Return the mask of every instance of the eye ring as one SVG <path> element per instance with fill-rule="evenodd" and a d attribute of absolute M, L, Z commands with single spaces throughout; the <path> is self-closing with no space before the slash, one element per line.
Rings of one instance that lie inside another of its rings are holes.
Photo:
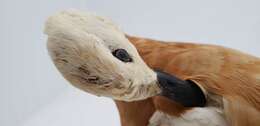
<path fill-rule="evenodd" d="M 115 57 L 123 62 L 132 62 L 133 61 L 131 57 L 125 49 L 117 49 L 112 52 L 113 56 L 115 56 Z"/>

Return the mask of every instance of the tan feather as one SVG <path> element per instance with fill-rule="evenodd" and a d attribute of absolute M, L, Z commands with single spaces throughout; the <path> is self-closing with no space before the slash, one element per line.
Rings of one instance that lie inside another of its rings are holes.
<path fill-rule="evenodd" d="M 260 125 L 260 59 L 256 57 L 231 49 L 218 46 L 199 44 L 183 43 L 173 42 L 169 43 L 160 41 L 135 37 L 127 36 L 130 41 L 135 45 L 140 55 L 149 66 L 154 69 L 159 69 L 184 79 L 188 79 L 193 81 L 206 90 L 209 98 L 212 95 L 217 95 L 224 99 L 223 105 L 227 118 L 233 126 L 255 126 Z M 179 115 L 187 110 L 187 108 L 182 108 L 176 103 L 168 101 L 163 98 L 154 97 L 153 104 L 155 108 L 171 115 Z M 132 107 L 131 110 L 137 109 L 142 106 Z M 155 110 L 147 110 L 148 114 Z M 213 98 L 213 100 L 219 101 Z M 169 104 L 173 104 L 170 107 Z M 123 115 L 121 118 L 125 118 Z"/>

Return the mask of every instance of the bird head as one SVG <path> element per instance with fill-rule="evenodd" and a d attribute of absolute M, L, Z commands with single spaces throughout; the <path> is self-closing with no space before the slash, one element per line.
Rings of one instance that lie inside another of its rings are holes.
<path fill-rule="evenodd" d="M 157 80 L 156 73 L 146 65 L 139 55 L 136 49 L 125 36 L 125 34 L 110 20 L 106 18 L 98 16 L 94 14 L 86 12 L 82 12 L 77 10 L 70 10 L 57 13 L 52 16 L 50 16 L 46 22 L 45 32 L 48 36 L 48 40 L 47 45 L 49 53 L 56 67 L 69 82 L 80 89 L 98 96 L 104 96 L 119 100 L 130 101 L 144 99 L 158 94 L 160 91 L 156 83 Z"/>

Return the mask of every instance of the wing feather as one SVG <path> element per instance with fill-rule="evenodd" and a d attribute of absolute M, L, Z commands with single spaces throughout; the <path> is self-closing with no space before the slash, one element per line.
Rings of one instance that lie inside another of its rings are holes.
<path fill-rule="evenodd" d="M 176 42 L 170 43 L 147 39 L 127 36 L 132 43 L 136 46 L 138 51 L 146 63 L 153 69 L 159 69 L 184 79 L 192 80 L 205 90 L 209 94 L 221 96 L 225 102 L 224 108 L 226 113 L 227 118 L 231 121 L 233 126 L 253 126 L 260 125 L 260 59 L 256 57 L 231 49 L 217 46 L 201 44 L 181 43 Z"/>

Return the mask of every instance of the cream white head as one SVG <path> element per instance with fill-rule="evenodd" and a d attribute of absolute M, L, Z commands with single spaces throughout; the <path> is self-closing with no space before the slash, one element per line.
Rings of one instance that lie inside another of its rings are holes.
<path fill-rule="evenodd" d="M 46 23 L 45 32 L 48 36 L 48 42 L 47 44 L 49 53 L 56 66 L 63 76 L 75 86 L 83 90 L 93 94 L 110 97 L 114 99 L 127 101 L 140 100 L 158 94 L 160 91 L 156 83 L 157 80 L 156 73 L 145 64 L 139 55 L 135 47 L 131 44 L 122 31 L 108 19 L 90 13 L 77 11 L 78 10 L 69 10 L 60 12 L 48 18 Z"/>

